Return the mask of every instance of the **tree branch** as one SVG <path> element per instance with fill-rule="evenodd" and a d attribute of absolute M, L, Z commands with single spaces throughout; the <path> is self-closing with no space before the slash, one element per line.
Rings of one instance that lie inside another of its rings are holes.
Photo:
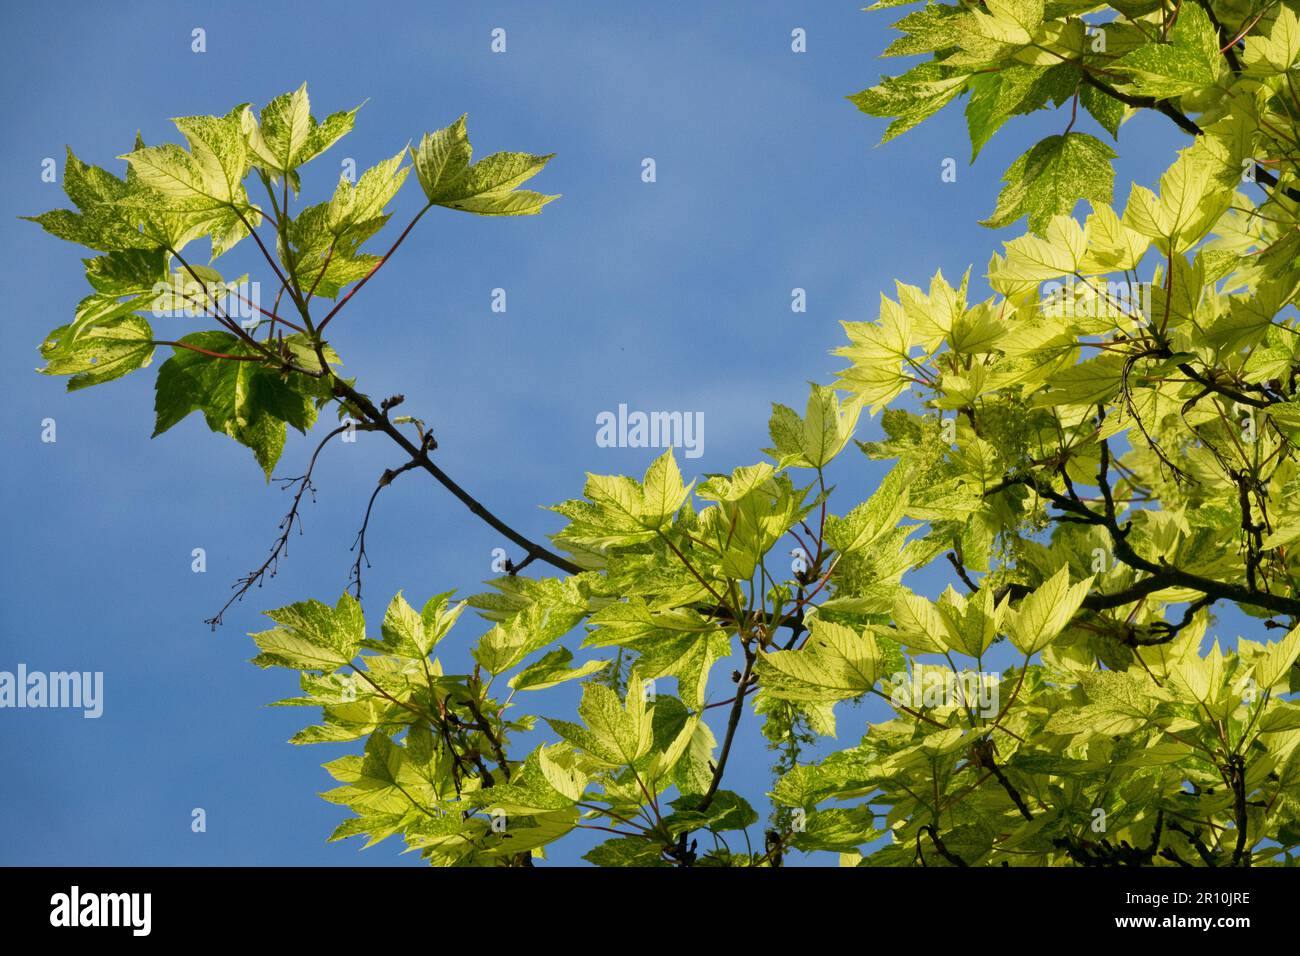
<path fill-rule="evenodd" d="M 926 825 L 921 827 L 917 837 L 917 854 L 921 861 L 923 866 L 927 866 L 920 848 L 920 837 L 923 833 L 929 836 L 940 856 L 955 867 L 967 867 L 968 865 L 961 857 L 948 850 L 938 833 L 937 829 L 932 825 Z"/>
<path fill-rule="evenodd" d="M 428 457 L 428 449 L 417 446 L 391 422 L 386 414 L 379 409 L 366 397 L 338 377 L 334 375 L 334 391 L 337 396 L 345 398 L 362 414 L 372 429 L 382 431 L 407 452 L 416 465 L 424 469 L 457 498 L 474 514 L 494 529 L 525 550 L 528 556 L 542 560 L 569 574 L 580 574 L 583 568 L 529 539 L 506 524 L 458 485 Z"/>
<path fill-rule="evenodd" d="M 1092 610 L 1105 610 L 1125 605 L 1167 587 L 1184 587 L 1199 591 L 1215 600 L 1223 599 L 1293 616 L 1300 616 L 1300 599 L 1255 590 L 1245 585 L 1205 578 L 1162 563 L 1155 563 L 1140 556 L 1126 541 L 1127 528 L 1122 528 L 1114 517 L 1101 516 L 1081 503 L 1060 494 L 1035 475 L 1009 476 L 986 492 L 987 496 L 1017 484 L 1028 486 L 1076 521 L 1105 527 L 1110 533 L 1116 558 L 1131 567 L 1151 575 L 1121 592 L 1088 595 L 1082 605 Z"/>
<path fill-rule="evenodd" d="M 703 812 L 708 809 L 719 788 L 728 759 L 733 741 L 744 709 L 745 696 L 744 692 L 749 684 L 757 653 L 746 646 L 745 651 L 746 663 L 739 682 L 739 687 L 729 715 L 728 723 L 718 761 L 714 768 L 710 785 L 699 806 L 695 808 L 697 812 Z"/>
<path fill-rule="evenodd" d="M 353 546 L 357 551 L 357 557 L 349 577 L 350 587 L 355 585 L 355 596 L 358 601 L 361 597 L 362 565 L 370 566 L 366 556 L 365 539 L 374 504 L 380 491 L 389 485 L 398 476 L 416 467 L 418 462 L 411 460 L 395 469 L 385 469 L 370 497 L 361 526 Z"/>

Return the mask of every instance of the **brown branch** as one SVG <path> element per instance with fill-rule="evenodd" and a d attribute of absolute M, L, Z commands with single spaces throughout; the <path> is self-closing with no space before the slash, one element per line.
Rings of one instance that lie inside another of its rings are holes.
<path fill-rule="evenodd" d="M 489 724 L 476 702 L 472 699 L 466 699 L 466 705 L 475 719 L 477 727 L 488 740 L 494 754 L 496 761 L 502 772 L 506 782 L 510 782 L 511 774 L 509 764 L 503 749 L 500 739 L 493 733 Z"/>
<path fill-rule="evenodd" d="M 1179 110 L 1168 100 L 1158 100 L 1154 97 L 1124 93 L 1094 75 L 1081 63 L 1070 61 L 1080 68 L 1083 81 L 1103 93 L 1131 107 L 1153 109 L 1171 119 L 1179 128 L 1193 136 L 1201 135 L 1204 131 L 1199 125 Z M 1254 181 L 1269 188 L 1278 186 L 1278 177 L 1270 171 L 1256 165 Z M 1292 199 L 1300 200 L 1300 190 L 1288 186 L 1283 192 Z M 1250 30 L 1248 26 L 1239 36 L 1221 51 L 1225 53 Z"/>
<path fill-rule="evenodd" d="M 1006 776 L 1001 767 L 997 764 L 992 741 L 986 738 L 975 744 L 973 748 L 976 764 L 979 768 L 989 770 L 1008 795 L 1022 816 L 1028 821 L 1032 822 L 1034 818 L 1022 796 Z"/>
<path fill-rule="evenodd" d="M 973 594 L 979 591 L 979 585 L 972 580 L 955 552 L 950 551 L 946 554 L 946 558 L 954 568 L 958 576 Z"/>
<path fill-rule="evenodd" d="M 1217 867 L 1218 863 L 1213 853 L 1206 845 L 1198 834 L 1184 827 L 1176 821 L 1170 821 L 1168 825 L 1169 829 L 1182 834 L 1208 867 Z"/>
<path fill-rule="evenodd" d="M 412 460 L 394 469 L 386 469 L 381 476 L 368 502 L 363 521 L 351 550 L 357 550 L 357 556 L 349 576 L 349 587 L 355 587 L 355 597 L 360 601 L 362 582 L 362 562 L 368 568 L 370 564 L 366 555 L 365 539 L 374 504 L 380 491 L 389 485 L 396 477 L 417 466 L 417 462 Z"/>
<path fill-rule="evenodd" d="M 699 806 L 695 808 L 699 813 L 708 809 L 719 788 L 743 710 L 745 697 L 743 691 L 748 686 L 756 658 L 756 652 L 745 646 L 746 663 L 739 682 L 740 689 L 734 699 L 718 762 L 714 767 L 710 784 Z"/>
<path fill-rule="evenodd" d="M 1246 771 L 1244 758 L 1237 754 L 1230 758 L 1226 776 L 1234 797 L 1234 817 L 1237 834 L 1231 865 L 1250 867 L 1252 857 L 1247 853 L 1248 827 L 1248 818 L 1245 777 Z"/>
<path fill-rule="evenodd" d="M 366 274 L 334 307 L 322 320 L 317 328 L 317 332 L 322 332 L 333 318 L 388 260 L 395 252 L 415 225 L 434 204 L 429 203 L 421 209 L 403 231 L 393 245 Z"/>
<path fill-rule="evenodd" d="M 1206 389 L 1232 399 L 1235 402 L 1257 408 L 1268 408 L 1276 402 L 1251 396 L 1233 387 L 1222 384 L 1215 380 L 1206 378 L 1197 372 L 1193 367 L 1186 363 L 1182 363 L 1177 366 L 1179 370 Z"/>
<path fill-rule="evenodd" d="M 264 358 L 260 356 L 237 356 L 210 350 L 197 346 L 178 341 L 154 340 L 151 344 L 157 347 L 170 347 L 187 350 L 222 360 L 253 362 L 263 362 Z"/>
<path fill-rule="evenodd" d="M 361 413 L 372 430 L 382 431 L 407 452 L 416 465 L 424 469 L 457 498 L 474 514 L 524 550 L 528 556 L 542 560 L 569 574 L 580 574 L 582 568 L 521 534 L 506 524 L 463 489 L 428 457 L 428 447 L 418 447 L 390 421 L 387 415 L 354 388 L 335 376 L 334 391 L 337 396 L 347 399 L 356 410 Z"/>
<path fill-rule="evenodd" d="M 1227 39 L 1229 35 L 1227 30 L 1218 19 L 1209 0 L 1197 0 L 1198 4 L 1206 14 L 1211 24 L 1214 28 L 1222 45 L 1220 51 L 1225 58 L 1233 74 L 1239 75 L 1242 71 L 1242 66 L 1236 52 L 1235 45 L 1241 38 Z"/>
<path fill-rule="evenodd" d="M 257 245 L 279 281 L 286 287 L 300 309 L 305 312 L 305 308 L 295 287 L 290 284 L 288 278 L 280 269 L 278 264 L 268 250 L 257 232 L 245 217 L 238 207 L 231 205 L 237 216 Z M 288 245 L 286 237 L 285 247 L 287 250 Z M 277 225 L 282 221 L 277 218 Z"/>
<path fill-rule="evenodd" d="M 1300 616 L 1300 599 L 1258 591 L 1241 584 L 1220 581 L 1196 575 L 1166 564 L 1149 561 L 1137 553 L 1127 542 L 1128 529 L 1119 525 L 1116 519 L 1096 513 L 1084 505 L 1057 492 L 1036 476 L 1029 473 L 1008 477 L 986 492 L 987 496 L 1017 484 L 1028 486 L 1067 515 L 1059 520 L 1073 520 L 1106 528 L 1110 533 L 1115 555 L 1121 562 L 1150 576 L 1122 591 L 1109 594 L 1089 594 L 1082 605 L 1091 610 L 1105 610 L 1125 605 L 1167 587 L 1183 587 L 1192 589 L 1216 600 L 1227 600 L 1293 616 Z"/>
<path fill-rule="evenodd" d="M 920 838 L 923 833 L 929 836 L 940 856 L 955 867 L 967 867 L 968 865 L 962 858 L 949 850 L 940 837 L 936 828 L 930 824 L 920 827 L 917 837 L 917 855 L 923 866 L 927 866 L 920 845 Z"/>
<path fill-rule="evenodd" d="M 1192 135 L 1200 135 L 1204 130 L 1188 117 L 1179 111 L 1168 100 L 1158 100 L 1154 97 L 1124 93 L 1097 77 L 1081 66 L 1081 76 L 1084 82 L 1118 101 L 1134 108 L 1145 108 L 1154 109 L 1170 118 L 1179 128 Z"/>
<path fill-rule="evenodd" d="M 257 351 L 269 357 L 274 355 L 254 338 L 218 306 L 214 296 L 208 291 L 207 285 L 197 274 L 193 268 L 180 254 L 177 250 L 168 246 L 167 250 L 182 266 L 203 291 L 208 300 L 212 305 L 212 313 L 219 323 L 238 338 L 243 340 Z"/>

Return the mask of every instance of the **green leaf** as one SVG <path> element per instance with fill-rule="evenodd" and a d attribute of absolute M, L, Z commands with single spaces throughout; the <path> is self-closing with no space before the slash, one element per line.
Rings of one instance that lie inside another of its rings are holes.
<path fill-rule="evenodd" d="M 555 686 L 561 683 L 589 676 L 606 669 L 610 662 L 606 660 L 591 660 L 576 668 L 566 666 L 573 660 L 573 653 L 565 648 L 559 648 L 548 653 L 535 663 L 516 674 L 507 684 L 514 690 L 539 690 Z"/>
<path fill-rule="evenodd" d="M 429 203 L 487 216 L 531 215 L 538 213 L 544 205 L 559 197 L 516 188 L 542 170 L 554 154 L 539 155 L 511 152 L 495 153 L 471 165 L 472 149 L 467 136 L 465 118 L 463 114 L 456 122 L 438 131 L 425 134 L 412 156 L 419 180 Z"/>
<path fill-rule="evenodd" d="M 552 509 L 570 518 L 570 525 L 560 534 L 562 538 L 587 547 L 621 546 L 643 542 L 657 537 L 685 502 L 694 484 L 684 485 L 670 448 L 652 463 L 641 482 L 626 476 L 605 476 L 588 474 L 584 491 L 587 501 L 569 501 Z"/>
<path fill-rule="evenodd" d="M 103 169 L 83 162 L 68 147 L 64 171 L 64 190 L 79 212 L 63 209 L 25 218 L 37 223 L 56 237 L 102 251 L 155 248 L 158 243 L 141 232 L 129 209 L 117 204 L 127 195 L 129 188 L 126 182 Z"/>
<path fill-rule="evenodd" d="M 292 255 L 284 248 L 283 237 L 277 238 L 279 258 L 287 264 L 290 260 L 301 285 L 314 290 L 314 295 L 333 299 L 344 286 L 367 276 L 381 261 L 378 256 L 361 253 L 359 248 L 388 222 L 389 216 L 381 214 L 355 223 L 345 212 L 344 205 L 351 200 L 344 198 L 337 208 L 330 203 L 317 204 L 302 210 L 297 217 L 289 221 L 286 232 Z M 336 221 L 331 219 L 332 213 L 340 217 Z"/>
<path fill-rule="evenodd" d="M 995 132 L 1011 117 L 1030 113 L 1042 107 L 1050 99 L 1059 102 L 1072 94 L 1077 83 L 1077 74 L 1073 67 L 1063 63 L 1053 67 L 1011 62 L 999 70 L 970 77 L 971 95 L 966 108 L 966 117 L 972 148 L 972 163 Z"/>
<path fill-rule="evenodd" d="M 430 598 L 421 613 L 417 614 L 399 591 L 392 600 L 386 612 L 381 628 L 384 644 L 394 654 L 415 659 L 426 658 L 450 630 L 465 607 L 465 601 L 449 607 L 449 598 L 453 592 L 447 592 Z"/>
<path fill-rule="evenodd" d="M 653 741 L 651 715 L 647 709 L 640 686 L 629 688 L 624 708 L 614 691 L 600 684 L 588 683 L 583 687 L 583 695 L 578 711 L 586 726 L 560 720 L 546 721 L 556 733 L 592 758 L 612 768 L 632 765 L 649 753 Z"/>
<path fill-rule="evenodd" d="M 151 291 L 157 283 L 166 281 L 168 277 L 166 252 L 162 248 L 144 249 L 113 250 L 106 255 L 84 260 L 87 280 L 99 294 L 114 297 L 136 295 Z"/>
<path fill-rule="evenodd" d="M 612 603 L 593 614 L 590 620 L 595 627 L 583 646 L 622 646 L 638 651 L 637 673 L 643 678 L 676 677 L 683 701 L 696 708 L 702 707 L 709 671 L 714 662 L 730 654 L 730 638 L 715 622 L 688 608 L 660 612 L 652 611 L 642 597 L 634 595 L 625 602 Z"/>
<path fill-rule="evenodd" d="M 522 662 L 528 655 L 561 638 L 585 616 L 585 607 L 555 607 L 538 601 L 498 624 L 484 634 L 472 652 L 475 660 L 492 674 L 501 674 Z"/>
<path fill-rule="evenodd" d="M 1205 11 L 1195 4 L 1181 5 L 1167 43 L 1157 42 L 1145 43 L 1116 62 L 1112 68 L 1130 73 L 1139 92 L 1160 99 L 1174 97 L 1213 85 L 1217 82 L 1222 60 L 1218 35 Z"/>
<path fill-rule="evenodd" d="M 1110 162 L 1117 155 L 1110 147 L 1088 134 L 1071 132 L 1045 138 L 1011 164 L 1002 178 L 1005 185 L 999 196 L 996 209 L 982 224 L 995 229 L 1006 226 L 1027 215 L 1030 229 L 1039 232 L 1045 229 L 1053 216 L 1070 213 L 1080 198 L 1102 203 L 1111 202 L 1114 172 Z"/>
<path fill-rule="evenodd" d="M 935 63 L 922 63 L 899 77 L 884 77 L 881 84 L 848 97 L 863 112 L 873 116 L 894 118 L 881 139 L 882 144 L 907 131 L 938 111 L 965 89 L 968 76 Z"/>
<path fill-rule="evenodd" d="M 703 706 L 709 673 L 714 663 L 731 653 L 730 637 L 721 629 L 713 628 L 703 632 L 687 632 L 640 644 L 641 655 L 637 663 L 637 673 L 646 678 L 672 676 L 676 678 L 681 699 L 690 707 L 698 709 Z"/>
<path fill-rule="evenodd" d="M 793 834 L 791 842 L 795 847 L 804 851 L 823 851 L 842 852 L 853 851 L 862 845 L 871 842 L 883 834 L 875 828 L 873 815 L 868 805 L 850 808 L 830 808 L 808 814 L 803 829 Z"/>
<path fill-rule="evenodd" d="M 953 650 L 971 657 L 980 658 L 988 648 L 997 635 L 1008 602 L 1005 598 L 1000 605 L 995 605 L 993 589 L 985 588 L 967 598 L 960 595 L 950 586 L 944 592 L 935 606 L 945 625 L 947 646 Z"/>
<path fill-rule="evenodd" d="M 121 157 L 127 161 L 143 186 L 168 199 L 198 201 L 192 208 L 206 208 L 231 204 L 248 205 L 241 183 L 248 170 L 247 146 L 243 134 L 243 116 L 247 107 L 241 104 L 224 117 L 206 116 L 181 117 L 173 121 L 190 145 L 190 152 L 174 144 L 139 148 Z"/>
<path fill-rule="evenodd" d="M 895 529 L 907 510 L 910 499 L 909 483 L 915 478 L 914 470 L 900 463 L 891 470 L 868 500 L 857 506 L 842 518 L 828 519 L 826 539 L 836 550 L 844 554 L 851 554 L 869 548 L 887 534 Z"/>
<path fill-rule="evenodd" d="M 708 807 L 700 810 L 705 796 L 697 794 L 686 794 L 672 801 L 671 805 L 677 812 L 664 817 L 664 823 L 674 835 L 687 831 L 699 829 L 717 833 L 729 830 L 743 830 L 758 822 L 758 815 L 745 799 L 732 791 L 717 790 Z"/>
<path fill-rule="evenodd" d="M 374 221 L 384 215 L 384 209 L 402 186 L 410 168 L 400 166 L 406 152 L 405 148 L 392 157 L 365 171 L 354 184 L 341 175 L 333 195 L 324 214 L 325 226 L 333 236 L 340 237 L 359 231 L 374 231 Z"/>
<path fill-rule="evenodd" d="M 667 867 L 671 865 L 662 855 L 660 847 L 649 840 L 639 837 L 619 837 L 600 844 L 583 855 L 583 859 L 599 867 Z"/>
<path fill-rule="evenodd" d="M 764 692 L 778 699 L 795 701 L 824 702 L 860 697 L 872 689 L 881 676 L 881 655 L 870 629 L 856 632 L 845 626 L 824 621 L 813 619 L 809 642 L 803 649 L 760 654 L 755 667 Z"/>
<path fill-rule="evenodd" d="M 241 104 L 224 117 L 204 116 L 184 117 L 173 120 L 190 145 L 190 152 L 172 143 L 147 148 L 138 136 L 135 151 L 120 157 L 128 161 L 127 192 L 116 202 L 154 243 L 176 250 L 200 235 L 210 235 L 214 259 L 228 250 L 261 222 L 260 211 L 251 204 L 241 182 L 249 170 L 249 155 L 243 132 L 248 107 Z"/>
<path fill-rule="evenodd" d="M 1086 83 L 1079 86 L 1080 103 L 1091 116 L 1114 138 L 1118 139 L 1119 128 L 1127 112 L 1126 104 Z"/>
<path fill-rule="evenodd" d="M 49 375 L 71 375 L 67 385 L 68 392 L 119 378 L 133 370 L 149 365 L 155 348 L 150 324 L 138 315 L 121 315 L 80 330 L 67 325 L 54 329 L 42 344 L 40 350 L 47 363 L 39 372 Z"/>
<path fill-rule="evenodd" d="M 841 452 L 853 434 L 862 409 L 862 399 L 855 398 L 842 405 L 834 388 L 812 384 L 805 414 L 802 419 L 791 409 L 774 403 L 768 430 L 776 448 L 767 450 L 778 462 L 780 467 L 822 468 Z"/>
<path fill-rule="evenodd" d="M 252 662 L 261 667 L 279 666 L 293 669 L 331 672 L 348 664 L 356 655 L 365 637 L 364 620 L 360 606 L 350 595 L 344 594 L 333 608 L 312 599 L 265 612 L 278 627 L 251 635 L 262 652 Z"/>
<path fill-rule="evenodd" d="M 155 391 L 155 438 L 194 411 L 202 411 L 210 429 L 225 434 L 251 449 L 268 480 L 284 446 L 286 423 L 304 432 L 314 423 L 317 411 L 311 390 L 315 382 L 300 375 L 288 377 L 257 362 L 221 358 L 177 346 L 173 355 L 160 368 Z M 193 333 L 178 340 L 182 343 L 223 355 L 250 357 L 258 353 L 231 333 L 212 331 Z"/>
<path fill-rule="evenodd" d="M 690 494 L 690 486 L 685 485 L 671 448 L 652 462 L 643 479 L 641 489 L 641 500 L 638 511 L 639 520 L 643 526 L 657 530 L 670 522 Z"/>
<path fill-rule="evenodd" d="M 1202 139 L 1180 151 L 1177 161 L 1161 176 L 1159 196 L 1139 184 L 1133 184 L 1123 218 L 1124 225 L 1155 240 L 1158 247 L 1166 256 L 1189 249 L 1202 239 L 1232 201 L 1232 185 L 1215 179 L 1222 163 Z"/>
<path fill-rule="evenodd" d="M 1300 626 L 1291 630 L 1284 639 L 1270 646 L 1264 656 L 1254 664 L 1253 677 L 1261 689 L 1273 688 L 1287 674 L 1300 656 Z"/>
<path fill-rule="evenodd" d="M 193 162 L 201 172 L 203 185 L 213 198 L 232 203 L 247 202 L 241 184 L 249 169 L 247 145 L 243 135 L 244 118 L 247 114 L 247 104 L 235 107 L 226 117 L 198 116 L 178 118 L 173 121 L 189 144 Z M 168 190 L 146 180 L 146 184 L 166 194 Z"/>
<path fill-rule="evenodd" d="M 1249 73 L 1256 75 L 1284 74 L 1292 68 L 1300 54 L 1300 15 L 1290 7 L 1284 4 L 1276 6 L 1276 18 L 1269 28 L 1266 37 L 1257 29 L 1245 37 L 1245 50 L 1242 59 Z"/>
<path fill-rule="evenodd" d="M 933 604 L 923 597 L 901 589 L 896 597 L 893 612 L 893 620 L 899 632 L 899 641 L 916 651 L 926 653 L 943 653 L 956 643 L 955 638 L 944 618 Z"/>
<path fill-rule="evenodd" d="M 1258 729 L 1264 733 L 1275 733 L 1300 729 L 1300 704 L 1276 701 L 1271 703 L 1268 709 L 1259 721 Z"/>
<path fill-rule="evenodd" d="M 1022 601 L 1019 607 L 1011 616 L 1008 623 L 1008 634 L 1014 645 L 1026 655 L 1037 653 L 1053 641 L 1065 628 L 1086 597 L 1093 581 L 1090 577 L 1071 586 L 1069 582 L 1069 566 L 1063 565 L 1054 575 Z"/>
<path fill-rule="evenodd" d="M 537 760 L 538 768 L 546 780 L 554 790 L 572 802 L 576 802 L 582 799 L 588 782 L 587 776 L 578 769 L 571 749 L 562 743 L 550 747 L 542 746 L 537 749 Z"/>
<path fill-rule="evenodd" d="M 260 124 L 251 122 L 251 114 L 247 115 L 244 126 L 254 163 L 272 175 L 284 175 L 292 172 L 324 151 L 353 129 L 356 114 L 360 108 L 332 114 L 320 125 L 311 114 L 308 92 L 305 83 L 295 91 L 276 97 L 263 108 L 260 115 Z"/>

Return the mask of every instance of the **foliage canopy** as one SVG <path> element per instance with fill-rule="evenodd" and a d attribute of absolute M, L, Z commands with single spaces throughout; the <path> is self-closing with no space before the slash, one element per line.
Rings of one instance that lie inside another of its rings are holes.
<path fill-rule="evenodd" d="M 309 431 L 324 408 L 393 440 L 410 458 L 380 481 L 423 469 L 525 552 L 483 595 L 392 599 L 375 626 L 352 595 L 271 610 L 254 663 L 300 671 L 301 695 L 281 702 L 322 712 L 293 743 L 364 741 L 360 752 L 325 765 L 340 785 L 324 797 L 353 811 L 331 838 L 399 836 L 433 865 L 526 864 L 577 827 L 612 831 L 586 858 L 597 865 L 779 865 L 791 851 L 834 851 L 847 865 L 1265 865 L 1290 863 L 1300 832 L 1300 630 L 1300 488 L 1299 297 L 1300 18 L 1295 1 L 984 2 L 927 4 L 903 16 L 887 56 L 922 56 L 910 70 L 851 97 L 864 112 L 889 119 L 888 141 L 964 96 L 973 157 L 1012 116 L 1068 108 L 1070 123 L 1013 162 L 986 225 L 1028 224 L 987 265 L 992 297 L 972 302 L 970 276 L 897 286 L 872 322 L 845 322 L 844 367 L 832 386 L 813 386 L 803 413 L 776 404 L 763 460 L 689 482 L 669 451 L 640 476 L 588 475 L 581 497 L 554 506 L 566 522 L 548 547 L 525 539 L 469 495 L 436 465 L 430 429 L 345 379 L 323 332 L 433 205 L 498 217 L 537 213 L 553 197 L 520 188 L 550 157 L 500 152 L 474 163 L 463 117 L 292 215 L 301 168 L 352 129 L 356 109 L 314 119 L 305 86 L 254 110 L 175 121 L 187 145 L 134 145 L 123 178 L 68 155 L 65 186 L 74 207 L 34 217 L 49 232 L 97 251 L 85 264 L 92 291 L 41 346 L 47 373 L 69 376 L 69 390 L 98 385 L 149 365 L 158 347 L 172 350 L 157 372 L 156 435 L 198 410 L 211 428 L 249 447 L 269 478 L 290 428 Z M 1161 115 L 1188 139 L 1154 189 L 1134 183 L 1121 209 L 1114 201 L 1113 147 L 1076 127 L 1085 113 L 1115 142 L 1125 121 L 1142 111 Z M 241 327 L 209 291 L 221 275 L 181 251 L 206 237 L 214 260 L 251 235 L 281 289 L 260 330 Z M 750 711 L 780 757 L 762 842 L 748 840 L 760 814 L 723 781 L 737 727 Z M 581 680 L 576 719 L 547 718 L 548 741 L 521 755 L 513 741 L 538 725 L 526 692 Z M 427 202 L 385 254 L 365 251 L 412 167 Z M 894 462 L 878 489 L 861 501 L 827 483 L 844 454 Z M 468 674 L 444 673 L 437 648 L 462 634 L 467 605 L 487 619 Z M 147 315 L 187 305 L 211 325 L 174 341 L 156 340 Z M 1214 606 L 1235 606 L 1259 623 L 1254 639 L 1209 642 Z M 949 565 L 953 583 L 935 598 L 912 590 L 909 573 Z M 863 722 L 842 703 L 874 696 L 890 704 L 889 719 Z M 577 629 L 603 657 L 577 664 L 565 637 Z M 882 440 L 854 441 L 862 412 L 881 414 Z M 832 735 L 847 745 L 824 759 L 807 755 L 809 741 Z M 733 654 L 743 662 L 728 682 L 713 666 Z M 645 694 L 646 681 L 666 679 L 677 693 Z M 263 187 L 270 210 L 250 198 L 249 182 Z"/>

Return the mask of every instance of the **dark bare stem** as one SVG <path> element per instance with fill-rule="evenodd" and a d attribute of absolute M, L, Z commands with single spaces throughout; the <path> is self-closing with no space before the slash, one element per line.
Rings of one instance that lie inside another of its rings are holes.
<path fill-rule="evenodd" d="M 960 857 L 947 849 L 934 826 L 927 825 L 920 828 L 917 838 L 917 852 L 923 866 L 927 866 L 920 845 L 920 838 L 922 833 L 928 835 L 940 856 L 955 867 L 965 867 L 969 865 Z"/>
<path fill-rule="evenodd" d="M 509 782 L 511 778 L 510 768 L 500 740 L 493 732 L 490 725 L 476 702 L 472 699 L 467 699 L 466 704 L 475 720 L 477 728 L 484 734 L 493 750 L 494 757 L 506 781 Z"/>
<path fill-rule="evenodd" d="M 708 809 L 720 786 L 735 735 L 744 709 L 744 690 L 749 684 L 757 654 L 746 646 L 745 650 L 746 664 L 739 682 L 740 688 L 734 700 L 718 761 L 714 769 L 708 790 L 696 811 L 702 812 Z"/>
<path fill-rule="evenodd" d="M 375 502 L 381 490 L 389 485 L 398 476 L 416 467 L 418 463 L 412 460 L 394 469 L 386 469 L 380 478 L 368 502 L 363 521 L 352 548 L 357 551 L 357 557 L 352 568 L 349 579 L 349 587 L 355 587 L 355 597 L 360 601 L 362 582 L 362 563 L 369 567 L 365 544 L 368 527 Z"/>
<path fill-rule="evenodd" d="M 260 567 L 241 578 L 235 584 L 235 593 L 212 618 L 205 621 L 214 630 L 221 624 L 224 613 L 253 587 L 260 584 L 267 577 L 274 577 L 280 558 L 287 553 L 288 541 L 295 524 L 301 529 L 300 507 L 303 497 L 309 490 L 314 492 L 312 474 L 320 453 L 332 438 L 347 430 L 348 425 L 341 425 L 328 433 L 320 442 L 311 457 L 305 474 L 297 478 L 279 479 L 285 488 L 298 486 L 289 512 L 279 524 L 280 535 L 274 543 L 270 554 Z"/>
<path fill-rule="evenodd" d="M 535 543 L 506 524 L 463 489 L 429 458 L 428 449 L 417 446 L 388 419 L 370 400 L 335 376 L 334 387 L 336 394 L 347 399 L 352 406 L 365 417 L 366 423 L 373 430 L 381 430 L 409 454 L 411 458 L 464 504 L 470 511 L 528 553 L 569 574 L 580 574 L 582 568 L 539 544 Z"/>
<path fill-rule="evenodd" d="M 946 554 L 946 558 L 954 568 L 958 576 L 972 593 L 978 592 L 979 586 L 969 576 L 966 570 L 955 552 L 949 552 Z"/>

